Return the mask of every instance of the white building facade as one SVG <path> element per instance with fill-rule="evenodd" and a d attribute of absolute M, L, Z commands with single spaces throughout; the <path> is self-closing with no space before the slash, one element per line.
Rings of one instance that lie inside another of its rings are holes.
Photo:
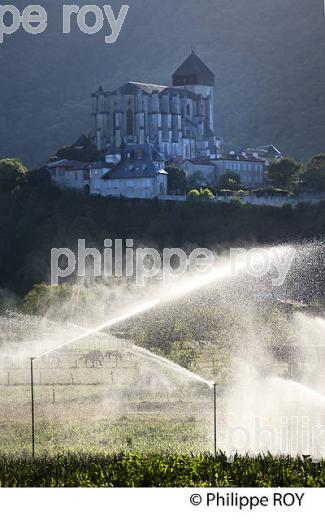
<path fill-rule="evenodd" d="M 76 161 L 62 160 L 51 163 L 47 166 L 51 176 L 52 182 L 63 188 L 76 189 L 92 195 L 132 198 L 142 198 L 146 199 L 161 198 L 167 196 L 168 182 L 168 175 L 164 168 L 166 163 L 151 144 L 138 145 L 122 145 L 119 150 L 110 150 L 106 158 L 106 162 L 96 162 L 88 164 Z"/>
<path fill-rule="evenodd" d="M 224 174 L 236 174 L 240 179 L 241 184 L 246 187 L 251 188 L 261 187 L 266 184 L 266 167 L 264 161 L 252 155 L 237 154 L 232 152 L 228 154 L 218 155 L 217 159 L 205 160 L 197 159 L 184 161 L 182 167 L 186 172 L 189 177 L 194 176 L 203 179 L 206 185 L 213 186 L 217 188 Z"/>

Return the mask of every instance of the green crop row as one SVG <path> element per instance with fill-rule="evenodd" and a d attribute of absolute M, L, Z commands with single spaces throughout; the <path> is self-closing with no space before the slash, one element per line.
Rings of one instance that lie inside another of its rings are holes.
<path fill-rule="evenodd" d="M 325 461 L 315 463 L 310 457 L 274 457 L 270 455 L 260 455 L 255 457 L 243 456 L 236 456 L 231 461 L 221 452 L 216 458 L 208 454 L 196 455 L 144 455 L 136 453 L 114 455 L 69 453 L 55 456 L 44 456 L 33 461 L 29 458 L 15 458 L 8 456 L 0 456 L 0 487 L 7 487 L 325 487 Z"/>

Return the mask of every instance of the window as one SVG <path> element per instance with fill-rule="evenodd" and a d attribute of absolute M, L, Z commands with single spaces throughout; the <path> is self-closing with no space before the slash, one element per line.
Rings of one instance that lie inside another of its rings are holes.
<path fill-rule="evenodd" d="M 108 188 L 118 188 L 119 186 L 119 182 L 118 180 L 114 180 L 110 179 L 109 181 L 108 179 Z"/>
<path fill-rule="evenodd" d="M 117 117 L 117 113 L 118 112 L 114 111 L 113 116 L 113 130 L 115 134 L 119 126 L 118 124 Z"/>
<path fill-rule="evenodd" d="M 151 183 L 150 179 L 145 179 L 144 178 L 143 183 L 144 188 L 150 188 L 151 184 Z"/>
<path fill-rule="evenodd" d="M 74 175 L 75 181 L 78 181 L 78 174 L 76 171 Z"/>
<path fill-rule="evenodd" d="M 187 116 L 190 116 L 190 104 L 188 103 L 186 107 L 186 112 Z"/>
<path fill-rule="evenodd" d="M 127 112 L 127 133 L 129 136 L 133 135 L 134 131 L 133 118 L 132 110 L 130 109 L 128 109 Z"/>
<path fill-rule="evenodd" d="M 99 189 L 100 187 L 100 180 L 95 180 L 95 189 Z"/>
<path fill-rule="evenodd" d="M 134 183 L 133 180 L 128 180 L 127 182 L 127 186 L 128 188 L 132 188 L 134 187 Z"/>

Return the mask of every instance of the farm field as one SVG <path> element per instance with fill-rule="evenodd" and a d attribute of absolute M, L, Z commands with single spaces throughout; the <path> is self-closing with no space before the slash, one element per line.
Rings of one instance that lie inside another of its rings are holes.
<path fill-rule="evenodd" d="M 302 458 L 259 456 L 253 458 L 236 456 L 231 462 L 224 454 L 220 453 L 215 457 L 205 454 L 195 456 L 176 454 L 146 455 L 135 453 L 113 455 L 95 454 L 70 454 L 53 456 L 44 456 L 33 461 L 29 458 L 19 458 L 7 456 L 0 456 L 0 486 L 5 487 L 321 487 L 325 486 L 325 461 L 316 464 L 310 457 Z"/>
<path fill-rule="evenodd" d="M 170 370 L 157 370 L 153 364 L 127 351 L 124 342 L 110 338 L 108 344 L 88 341 L 61 352 L 59 356 L 34 360 L 35 434 L 36 456 L 54 455 L 65 452 L 95 453 L 99 451 L 110 454 L 135 450 L 144 453 L 156 452 L 161 453 L 197 453 L 212 449 L 213 435 L 212 425 L 213 403 L 211 390 L 199 384 L 181 380 Z M 31 402 L 30 371 L 29 360 L 25 357 L 19 360 L 3 359 L 0 369 L 0 455 L 30 456 L 31 452 Z M 125 347 L 117 351 L 116 346 Z M 109 356 L 103 357 L 108 352 Z"/>

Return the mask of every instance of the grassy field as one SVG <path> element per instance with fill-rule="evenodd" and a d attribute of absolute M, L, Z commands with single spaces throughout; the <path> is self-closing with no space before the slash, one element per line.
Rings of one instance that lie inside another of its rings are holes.
<path fill-rule="evenodd" d="M 212 432 L 207 431 L 205 423 L 199 423 L 193 418 L 151 416 L 128 416 L 113 417 L 93 420 L 86 418 L 78 420 L 38 420 L 36 424 L 36 449 L 37 455 L 49 455 L 54 456 L 61 452 L 75 452 L 89 454 L 100 452 L 111 455 L 121 452 L 137 451 L 146 454 L 154 452 L 159 453 L 196 453 L 207 451 L 210 443 L 212 448 Z M 31 452 L 31 427 L 30 422 L 26 421 L 12 423 L 8 421 L 0 424 L 0 455 L 10 456 L 14 455 L 29 456 Z M 211 439 L 209 444 L 209 432 Z"/>
<path fill-rule="evenodd" d="M 325 462 L 315 463 L 309 457 L 237 456 L 231 461 L 221 451 L 216 458 L 211 455 L 213 451 L 213 395 L 210 387 L 180 377 L 177 371 L 169 371 L 144 359 L 138 360 L 127 351 L 121 358 L 106 359 L 100 366 L 85 363 L 83 353 L 99 346 L 86 344 L 84 349 L 80 346 L 50 360 L 37 360 L 34 365 L 36 438 L 36 460 L 31 460 L 31 414 L 30 367 L 27 361 L 3 361 L 0 372 L 0 487 L 199 487 L 203 486 L 232 487 L 316 487 L 325 486 Z M 217 440 L 219 449 L 227 450 L 227 421 L 237 418 L 227 410 L 225 396 L 221 390 L 217 399 Z M 261 452 L 264 448 L 250 452 Z M 117 349 L 115 342 L 111 348 Z"/>
<path fill-rule="evenodd" d="M 216 457 L 206 454 L 196 456 L 186 455 L 147 455 L 132 453 L 112 456 L 101 454 L 63 454 L 52 457 L 46 456 L 37 459 L 33 462 L 30 458 L 15 458 L 8 456 L 0 456 L 0 487 L 7 487 L 325 487 L 325 461 L 316 464 L 309 458 L 273 457 L 269 455 L 252 458 L 248 457 L 236 457 L 230 462 L 222 452 Z"/>

